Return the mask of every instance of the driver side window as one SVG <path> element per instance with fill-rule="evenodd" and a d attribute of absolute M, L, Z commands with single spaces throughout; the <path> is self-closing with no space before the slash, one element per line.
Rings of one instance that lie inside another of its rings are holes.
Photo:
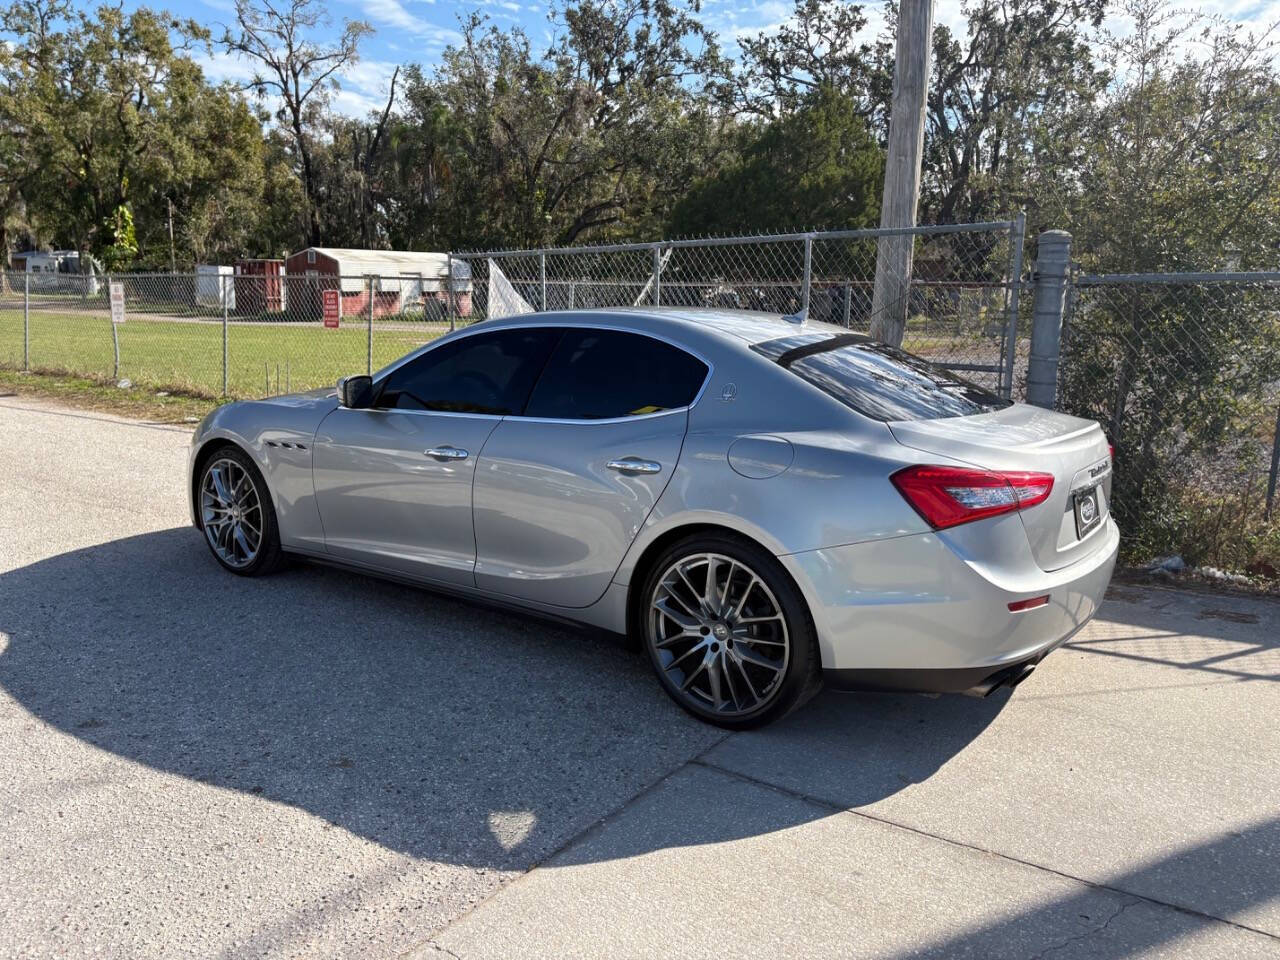
<path fill-rule="evenodd" d="M 423 410 L 498 415 L 518 415 L 522 413 L 535 383 L 563 331 L 555 328 L 525 328 L 467 336 L 432 350 L 394 371 L 386 380 L 375 404 L 379 408 Z"/>

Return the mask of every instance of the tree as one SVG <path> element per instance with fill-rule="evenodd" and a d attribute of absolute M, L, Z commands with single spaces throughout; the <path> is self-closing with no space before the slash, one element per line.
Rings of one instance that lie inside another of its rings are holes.
<path fill-rule="evenodd" d="M 388 201 L 398 233 L 417 223 L 411 235 L 441 246 L 540 245 L 571 243 L 588 235 L 598 238 L 643 235 L 657 229 L 695 171 L 705 168 L 703 151 L 717 122 L 708 106 L 724 77 L 724 66 L 713 40 L 687 6 L 638 0 L 614 3 L 585 0 L 554 12 L 562 31 L 549 50 L 538 56 L 521 30 L 500 31 L 476 15 L 463 22 L 463 43 L 445 52 L 441 66 L 430 75 L 417 68 L 407 71 L 403 115 L 392 136 L 390 160 L 397 168 L 404 188 Z"/>
<path fill-rule="evenodd" d="M 883 154 L 875 143 L 855 101 L 830 87 L 820 87 L 808 94 L 794 113 L 772 122 L 753 125 L 745 130 L 740 156 L 717 171 L 696 181 L 675 207 L 670 221 L 671 232 L 684 235 L 741 234 L 793 231 L 799 229 L 853 229 L 876 224 L 883 173 Z"/>
<path fill-rule="evenodd" d="M 1081 198 L 1069 218 L 1077 256 L 1094 273 L 1274 268 L 1280 236 L 1280 88 L 1270 40 L 1215 21 L 1172 14 L 1157 0 L 1132 0 L 1123 8 L 1134 24 L 1131 33 L 1102 35 L 1101 56 L 1111 80 L 1090 111 L 1077 172 Z M 1188 545 L 1179 530 L 1186 491 L 1198 488 L 1187 469 L 1210 458 L 1221 472 L 1245 458 L 1221 456 L 1228 447 L 1248 441 L 1250 420 L 1280 378 L 1279 330 L 1273 289 L 1177 283 L 1080 289 L 1069 325 L 1060 391 L 1065 409 L 1100 420 L 1118 451 L 1116 505 L 1134 540 L 1151 552 Z"/>
<path fill-rule="evenodd" d="M 366 22 L 345 20 L 337 41 L 329 46 L 318 42 L 309 35 L 330 22 L 325 6 L 316 0 L 292 0 L 278 8 L 267 1 L 258 5 L 252 0 L 235 0 L 235 25 L 226 29 L 220 43 L 228 52 L 244 57 L 261 67 L 249 85 L 260 97 L 275 96 L 281 101 L 275 118 L 290 131 L 296 151 L 306 205 L 308 243 L 321 245 L 326 227 L 320 216 L 323 205 L 315 170 L 312 134 L 339 72 L 357 62 L 359 41 L 373 30 Z"/>
<path fill-rule="evenodd" d="M 157 158 L 156 145 L 181 141 L 177 104 L 195 95 L 204 82 L 197 67 L 183 52 L 183 45 L 204 36 L 198 25 L 175 21 L 142 7 L 128 14 L 112 7 L 73 13 L 67 7 L 38 0 L 19 0 L 6 14 L 6 24 L 18 37 L 17 54 L 5 61 L 6 88 L 12 91 L 29 168 L 22 181 L 22 196 L 30 214 L 70 246 L 124 263 L 135 251 L 132 202 L 139 187 L 152 181 L 144 172 Z"/>
<path fill-rule="evenodd" d="M 876 55 L 877 47 L 860 39 L 867 22 L 861 5 L 835 0 L 795 0 L 791 17 L 777 27 L 740 40 L 741 63 L 733 78 L 734 107 L 737 111 L 768 120 L 801 109 L 813 94 L 821 90 L 837 91 L 856 104 L 860 113 L 868 117 L 888 102 L 892 73 L 884 71 Z"/>
<path fill-rule="evenodd" d="M 8 204 L 6 221 L 18 210 L 41 239 L 95 255 L 113 269 L 134 266 L 158 268 L 169 264 L 168 215 L 172 203 L 182 263 L 237 255 L 261 247 L 258 229 L 264 218 L 264 183 L 283 188 L 278 150 L 269 177 L 262 119 L 234 88 L 208 84 L 188 48 L 208 42 L 206 30 L 143 7 L 129 13 L 112 7 L 77 12 L 58 0 L 18 0 L 2 13 L 4 28 L 17 42 L 0 48 L 0 150 L 5 161 L 0 176 L 0 200 Z"/>
<path fill-rule="evenodd" d="M 964 9 L 968 22 L 966 38 L 955 37 L 946 26 L 935 27 L 933 77 L 928 105 L 921 203 L 922 222 L 956 223 L 1007 217 L 1013 211 L 1028 208 L 1032 229 L 1060 224 L 1064 204 L 1058 194 L 1077 162 L 1082 113 L 1100 93 L 1106 75 L 1098 69 L 1091 51 L 1089 31 L 1100 23 L 1108 0 L 971 0 Z"/>
<path fill-rule="evenodd" d="M 71 8 L 62 0 L 34 0 L 12 4 L 0 14 L 0 30 L 19 39 L 19 44 L 0 44 L 0 271 L 10 264 L 10 225 L 25 208 L 25 196 L 41 171 L 42 161 L 38 147 L 40 128 L 50 119 L 42 109 L 53 64 L 64 47 L 65 39 L 58 26 L 69 14 Z"/>

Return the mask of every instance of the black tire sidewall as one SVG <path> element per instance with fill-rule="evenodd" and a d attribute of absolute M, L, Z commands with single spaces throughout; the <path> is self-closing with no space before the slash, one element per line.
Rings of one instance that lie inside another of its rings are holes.
<path fill-rule="evenodd" d="M 815 687 L 820 666 L 815 629 L 806 603 L 791 577 L 774 557 L 749 540 L 727 534 L 708 533 L 692 535 L 673 544 L 659 555 L 645 577 L 633 627 L 664 690 L 681 707 L 700 720 L 729 729 L 750 729 L 766 725 L 782 717 L 807 700 Z M 661 663 L 650 638 L 648 605 L 660 577 L 678 558 L 697 553 L 719 553 L 744 563 L 763 579 L 782 609 L 791 643 L 788 667 L 780 689 L 769 704 L 758 712 L 739 717 L 725 717 L 697 707 L 679 696 Z"/>
<path fill-rule="evenodd" d="M 230 460 L 242 467 L 254 485 L 262 510 L 264 527 L 262 541 L 257 555 L 251 563 L 243 567 L 236 567 L 226 563 L 208 542 L 208 536 L 201 521 L 201 534 L 210 553 L 223 569 L 240 576 L 255 576 L 270 572 L 278 566 L 281 552 L 277 522 L 270 491 L 261 472 L 252 458 L 237 447 L 228 446 L 218 450 L 210 456 L 202 469 L 197 490 L 197 497 L 202 499 L 204 483 L 210 471 L 216 463 L 222 460 Z"/>

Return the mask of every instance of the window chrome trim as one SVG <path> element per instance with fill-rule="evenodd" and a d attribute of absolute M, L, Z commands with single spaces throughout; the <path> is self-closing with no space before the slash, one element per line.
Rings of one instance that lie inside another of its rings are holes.
<path fill-rule="evenodd" d="M 424 410 L 405 408 L 389 408 L 377 407 L 349 408 L 339 405 L 336 410 L 353 410 L 357 412 L 387 414 L 399 414 L 422 415 L 456 418 L 472 418 L 499 421 L 509 415 L 495 414 L 473 413 L 449 411 Z"/>
<path fill-rule="evenodd" d="M 454 343 L 469 337 L 514 330 L 555 328 L 605 330 L 630 334 L 657 340 L 694 357 L 706 366 L 707 372 L 701 385 L 690 402 L 682 406 L 641 415 L 593 419 L 547 418 L 511 414 L 503 415 L 371 407 L 362 409 L 392 412 L 517 420 L 522 422 L 576 424 L 614 424 L 658 417 L 692 410 L 703 397 L 714 375 L 715 364 L 699 351 L 663 335 L 616 324 L 588 323 L 575 323 L 548 319 L 493 327 L 482 327 L 480 322 L 452 336 L 443 336 L 379 370 L 374 379 L 375 390 L 389 377 L 401 367 L 448 343 Z"/>

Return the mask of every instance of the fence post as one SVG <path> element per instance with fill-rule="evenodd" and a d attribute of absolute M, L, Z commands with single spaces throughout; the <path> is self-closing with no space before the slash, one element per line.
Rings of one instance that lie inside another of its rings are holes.
<path fill-rule="evenodd" d="M 24 276 L 24 326 L 23 331 L 24 341 L 23 346 L 24 364 L 23 368 L 24 372 L 30 372 L 29 348 L 30 338 L 29 332 L 30 310 L 30 273 L 26 272 Z"/>
<path fill-rule="evenodd" d="M 843 317 L 843 325 L 846 329 L 851 327 L 851 312 L 852 284 L 846 281 L 844 288 Z"/>
<path fill-rule="evenodd" d="M 1017 331 L 1024 252 L 1025 212 L 1019 212 L 1012 229 L 1012 241 L 1010 279 L 1011 284 L 1007 303 L 1009 315 L 1007 319 L 1005 336 L 1006 340 L 1000 386 L 1002 395 L 1011 400 L 1016 357 Z"/>
<path fill-rule="evenodd" d="M 120 356 L 118 334 L 118 326 L 111 315 L 111 274 L 106 274 L 107 286 L 108 320 L 109 319 L 112 333 L 113 347 L 113 373 L 112 380 L 119 381 L 119 376 Z"/>
<path fill-rule="evenodd" d="M 660 244 L 655 244 L 652 251 L 653 295 L 653 302 L 654 306 L 661 306 L 661 285 L 662 257 Z"/>
<path fill-rule="evenodd" d="M 373 323 L 374 311 L 374 276 L 370 274 L 367 278 L 368 299 L 367 308 L 367 374 L 371 376 L 372 372 Z"/>
<path fill-rule="evenodd" d="M 451 252 L 447 254 L 447 272 L 445 284 L 445 308 L 449 321 L 451 333 L 455 328 L 455 288 L 453 272 L 453 258 Z"/>
<path fill-rule="evenodd" d="M 1027 382 L 1027 402 L 1053 410 L 1056 400 L 1060 346 L 1070 257 L 1071 237 L 1066 231 L 1050 230 L 1039 235 L 1034 281 L 1033 322 Z"/>
<path fill-rule="evenodd" d="M 1272 513 L 1273 503 L 1277 486 L 1277 476 L 1280 471 L 1280 408 L 1278 406 L 1276 424 L 1266 497 L 1266 504 L 1264 518 L 1270 521 Z"/>
<path fill-rule="evenodd" d="M 801 314 L 807 319 L 810 303 L 810 289 L 812 250 L 813 237 L 807 234 L 804 239 L 803 264 L 803 285 L 801 301 Z"/>
<path fill-rule="evenodd" d="M 540 310 L 547 311 L 547 292 L 546 269 L 546 261 L 544 252 L 540 252 L 539 257 L 540 276 L 541 298 L 541 305 Z"/>
<path fill-rule="evenodd" d="M 226 287 L 227 277 L 223 274 L 222 279 L 222 371 L 222 395 L 224 399 L 229 396 L 229 310 L 228 299 Z"/>

